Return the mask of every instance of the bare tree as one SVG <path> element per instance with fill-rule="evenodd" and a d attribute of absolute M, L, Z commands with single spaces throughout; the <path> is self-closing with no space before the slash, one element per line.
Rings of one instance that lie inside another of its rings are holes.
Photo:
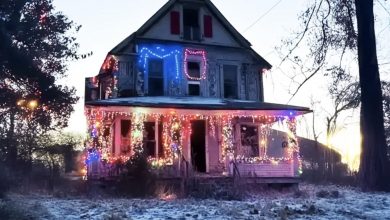
<path fill-rule="evenodd" d="M 281 63 L 289 61 L 302 66 L 307 66 L 302 72 L 303 79 L 298 82 L 298 85 L 292 93 L 293 98 L 306 82 L 322 71 L 328 65 L 328 61 L 338 59 L 339 63 L 338 68 L 343 70 L 343 62 L 346 54 L 357 54 L 358 65 L 359 69 L 359 86 L 361 90 L 360 103 L 361 101 L 361 117 L 360 124 L 362 136 L 362 148 L 361 161 L 359 171 L 360 178 L 359 179 L 361 187 L 366 190 L 390 190 L 390 184 L 389 175 L 386 171 L 389 166 L 386 152 L 387 148 L 385 138 L 383 121 L 382 94 L 377 60 L 374 23 L 373 0 L 313 0 L 311 6 L 300 16 L 303 26 L 302 30 L 296 34 L 296 38 L 284 42 L 289 48 Z M 309 51 L 307 56 L 302 58 L 294 54 L 299 47 L 303 42 L 308 43 Z M 336 109 L 336 113 L 345 106 L 348 108 L 349 104 L 345 105 L 342 102 Z M 338 113 L 334 117 L 329 118 L 330 124 L 337 121 Z M 293 76 L 291 82 L 297 82 L 297 77 Z"/>

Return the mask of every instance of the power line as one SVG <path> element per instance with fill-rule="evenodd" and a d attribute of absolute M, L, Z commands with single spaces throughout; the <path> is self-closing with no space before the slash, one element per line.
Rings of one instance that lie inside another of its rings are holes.
<path fill-rule="evenodd" d="M 252 24 L 246 28 L 243 32 L 244 33 L 254 26 L 257 23 L 270 12 L 279 4 L 280 4 L 282 0 L 280 0 L 275 4 L 268 10 L 257 19 Z"/>

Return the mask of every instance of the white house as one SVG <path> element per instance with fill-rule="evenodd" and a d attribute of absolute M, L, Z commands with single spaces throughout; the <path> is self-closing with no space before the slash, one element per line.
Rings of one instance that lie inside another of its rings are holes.
<path fill-rule="evenodd" d="M 85 112 L 87 117 L 90 136 L 86 161 L 88 175 L 108 175 L 107 171 L 114 161 L 125 161 L 136 152 L 146 153 L 153 166 L 176 167 L 179 171 L 185 161 L 188 169 L 196 173 L 233 174 L 233 166 L 243 176 L 280 177 L 298 177 L 300 168 L 299 148 L 295 133 L 297 116 L 310 112 L 309 108 L 264 102 L 263 83 L 263 73 L 271 68 L 270 64 L 252 49 L 250 43 L 236 30 L 213 4 L 210 0 L 170 0 L 139 29 L 120 43 L 109 52 L 97 76 L 86 79 Z M 273 150 L 267 142 L 272 126 L 276 123 L 285 126 L 288 132 L 285 141 Z"/>

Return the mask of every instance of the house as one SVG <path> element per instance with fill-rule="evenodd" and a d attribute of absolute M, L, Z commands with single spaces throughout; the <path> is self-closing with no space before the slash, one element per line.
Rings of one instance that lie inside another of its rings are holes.
<path fill-rule="evenodd" d="M 111 164 L 115 161 L 126 161 L 134 154 L 143 152 L 149 156 L 150 163 L 156 167 L 172 167 L 180 173 L 184 169 L 197 173 L 207 173 L 232 175 L 237 171 L 243 176 L 280 177 L 298 177 L 301 169 L 298 143 L 296 137 L 296 117 L 309 112 L 309 108 L 264 102 L 263 73 L 271 68 L 270 64 L 252 49 L 250 44 L 226 19 L 210 0 L 170 0 L 135 32 L 109 51 L 98 75 L 94 77 L 86 79 L 85 108 L 90 138 L 87 144 L 88 150 L 86 172 L 89 177 L 109 175 Z M 277 146 L 278 154 L 268 155 L 271 150 L 267 143 L 266 138 L 274 124 L 282 125 L 286 129 L 288 136 L 281 146 Z"/>

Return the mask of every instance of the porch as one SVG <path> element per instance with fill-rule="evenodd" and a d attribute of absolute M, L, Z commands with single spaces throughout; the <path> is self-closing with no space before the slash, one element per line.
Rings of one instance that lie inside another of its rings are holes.
<path fill-rule="evenodd" d="M 300 169 L 299 147 L 296 137 L 296 117 L 310 110 L 300 107 L 243 101 L 224 103 L 219 99 L 211 100 L 207 99 L 195 100 L 196 106 L 192 97 L 188 100 L 174 99 L 175 103 L 162 103 L 160 98 L 140 104 L 141 97 L 137 97 L 137 102 L 118 100 L 114 102 L 110 100 L 95 101 L 86 107 L 86 111 L 90 136 L 86 158 L 85 178 L 113 178 L 123 171 L 122 165 L 132 156 L 138 153 L 149 155 L 148 160 L 154 172 L 161 178 L 172 178 L 211 175 L 219 178 L 240 176 L 258 181 L 283 181 L 279 178 L 291 179 L 300 175 Z M 275 140 L 270 134 L 275 124 L 285 127 L 286 137 L 282 140 Z M 148 100 L 153 97 L 143 97 Z"/>

